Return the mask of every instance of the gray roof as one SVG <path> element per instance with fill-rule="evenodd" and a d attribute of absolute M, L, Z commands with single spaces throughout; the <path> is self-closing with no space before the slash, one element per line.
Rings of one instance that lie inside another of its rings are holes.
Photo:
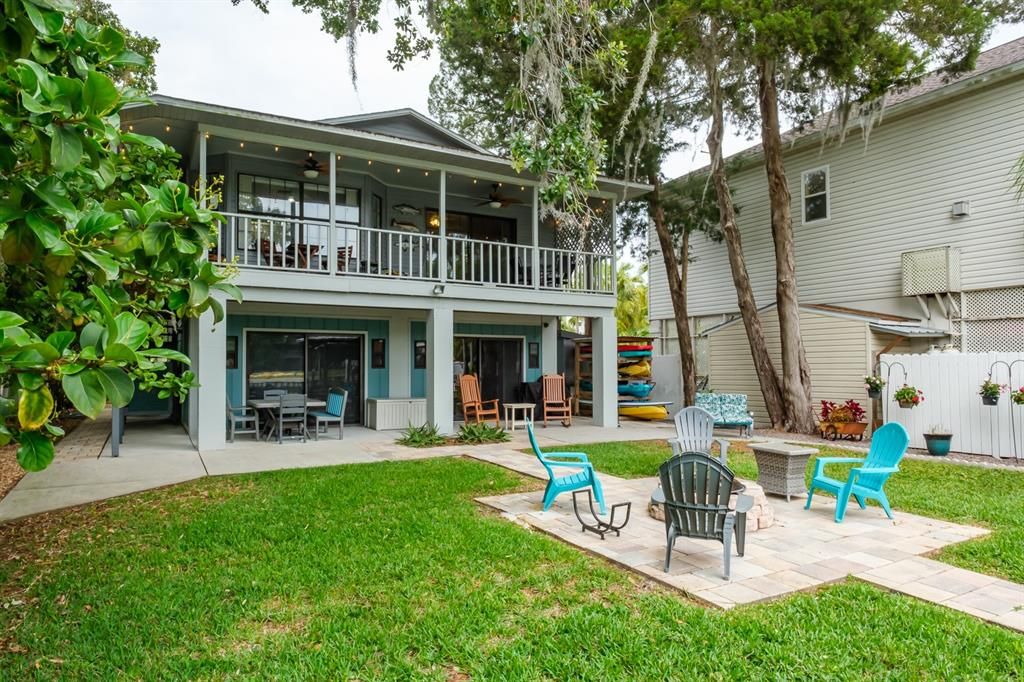
<path fill-rule="evenodd" d="M 375 123 L 392 119 L 406 119 L 426 127 L 440 137 L 449 140 L 452 148 L 465 148 L 488 155 L 490 151 L 447 128 L 425 115 L 411 108 L 404 108 L 321 119 L 316 122 L 327 124 L 363 130 L 379 134 L 385 134 L 372 126 L 363 124 Z"/>

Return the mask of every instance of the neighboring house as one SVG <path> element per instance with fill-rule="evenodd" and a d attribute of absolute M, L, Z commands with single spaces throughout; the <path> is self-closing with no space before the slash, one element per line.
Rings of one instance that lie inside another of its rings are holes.
<path fill-rule="evenodd" d="M 866 139 L 853 129 L 841 145 L 834 138 L 824 144 L 820 129 L 788 133 L 785 163 L 790 184 L 803 334 L 812 368 L 814 400 L 866 399 L 861 380 L 883 349 L 922 353 L 934 344 L 969 351 L 1024 351 L 1024 209 L 1013 184 L 1014 168 L 1024 151 L 1024 38 L 981 53 L 974 71 L 949 82 L 934 73 L 916 87 L 890 95 L 881 120 Z M 709 386 L 715 391 L 748 393 L 759 423 L 765 423 L 765 414 L 742 323 L 725 324 L 739 315 L 725 245 L 698 236 L 692 240 L 688 307 L 694 332 L 699 375 L 709 375 Z M 739 168 L 731 177 L 746 261 L 759 306 L 775 304 L 775 271 L 763 155 L 757 147 L 734 156 Z M 662 338 L 662 352 L 677 352 L 674 318 L 657 240 L 652 238 L 650 305 L 651 330 Z M 762 320 L 778 363 L 778 321 L 774 308 L 762 308 Z"/>
<path fill-rule="evenodd" d="M 213 325 L 210 313 L 188 325 L 184 342 L 200 381 L 182 414 L 194 442 L 202 451 L 225 447 L 225 398 L 237 406 L 277 388 L 323 398 L 332 386 L 349 390 L 346 421 L 366 424 L 377 399 L 407 399 L 419 406 L 409 411 L 451 433 L 457 408 L 452 377 L 465 370 L 479 375 L 485 398 L 515 399 L 520 384 L 558 369 L 558 316 L 592 317 L 596 348 L 607 348 L 607 361 L 596 364 L 596 424 L 616 424 L 614 199 L 634 196 L 649 189 L 602 179 L 591 201 L 595 210 L 607 217 L 606 226 L 577 236 L 538 217 L 537 180 L 411 109 L 315 121 L 302 120 L 159 96 L 149 104 L 128 108 L 121 114 L 124 127 L 165 140 L 182 154 L 185 179 L 191 184 L 223 175 L 221 211 L 226 219 L 209 259 L 237 265 L 243 303 L 228 302 L 226 323 Z"/>

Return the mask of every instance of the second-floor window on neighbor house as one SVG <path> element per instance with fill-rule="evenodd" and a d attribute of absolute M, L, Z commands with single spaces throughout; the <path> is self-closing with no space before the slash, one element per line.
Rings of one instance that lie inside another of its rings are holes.
<path fill-rule="evenodd" d="M 828 219 L 830 215 L 829 178 L 829 168 L 826 166 L 802 172 L 803 224 Z"/>

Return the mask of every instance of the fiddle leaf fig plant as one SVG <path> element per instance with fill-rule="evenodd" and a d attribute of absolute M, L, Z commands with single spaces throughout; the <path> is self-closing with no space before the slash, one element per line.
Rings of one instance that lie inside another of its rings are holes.
<path fill-rule="evenodd" d="M 167 329 L 210 310 L 216 323 L 224 317 L 223 299 L 241 297 L 231 280 L 233 268 L 213 265 L 205 257 L 216 236 L 220 216 L 211 209 L 210 194 L 194 192 L 180 178 L 177 154 L 155 139 L 121 129 L 120 112 L 126 105 L 144 100 L 134 90 L 118 85 L 113 75 L 147 64 L 143 57 L 125 49 L 125 37 L 114 28 L 66 18 L 74 6 L 67 0 L 2 0 L 4 11 L 0 18 L 0 323 L 0 429 L 0 446 L 15 442 L 21 467 L 34 471 L 47 467 L 54 457 L 53 441 L 64 434 L 56 422 L 58 405 L 68 402 L 87 417 L 96 418 L 108 404 L 126 406 L 138 388 L 181 398 L 195 385 L 195 376 L 172 365 L 188 366 L 188 357 L 165 346 Z"/>

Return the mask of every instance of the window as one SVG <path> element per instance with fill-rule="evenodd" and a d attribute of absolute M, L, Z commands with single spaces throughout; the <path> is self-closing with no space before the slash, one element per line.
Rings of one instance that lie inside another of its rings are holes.
<path fill-rule="evenodd" d="M 517 221 L 513 218 L 507 218 L 478 214 L 446 211 L 446 233 L 449 237 L 458 238 L 464 238 L 509 243 L 514 243 Z M 432 230 L 434 225 L 439 225 L 438 210 L 433 208 L 426 208 L 426 223 Z"/>
<path fill-rule="evenodd" d="M 329 221 L 329 185 L 242 174 L 238 174 L 238 210 L 244 212 L 325 221 Z M 338 187 L 336 195 L 336 222 L 358 225 L 360 221 L 360 194 L 358 189 Z"/>
<path fill-rule="evenodd" d="M 803 172 L 802 177 L 803 223 L 809 223 L 830 218 L 829 177 L 829 169 L 827 166 Z"/>

